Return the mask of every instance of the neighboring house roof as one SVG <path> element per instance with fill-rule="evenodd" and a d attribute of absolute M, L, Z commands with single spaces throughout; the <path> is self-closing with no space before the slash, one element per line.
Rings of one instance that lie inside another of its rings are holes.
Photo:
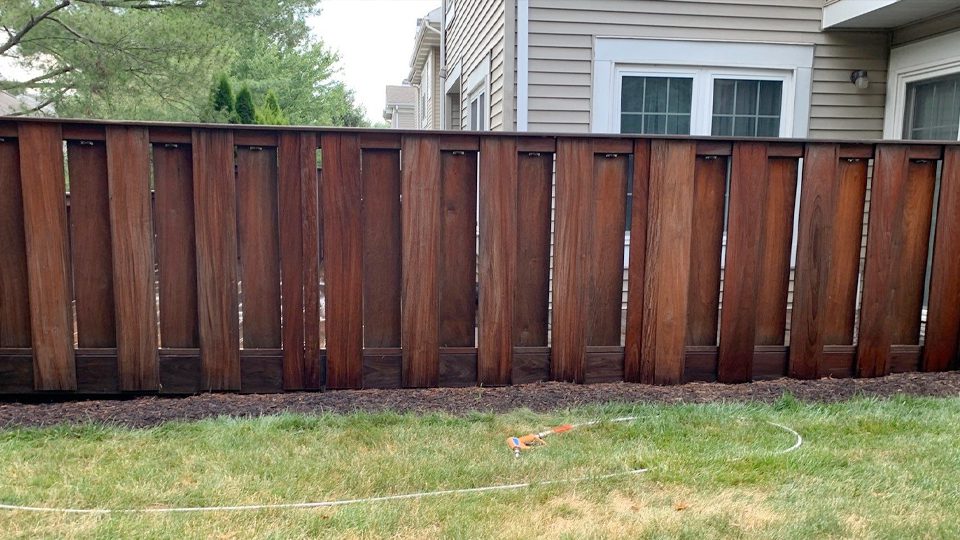
<path fill-rule="evenodd" d="M 383 112 L 383 116 L 385 120 L 391 120 L 393 114 L 399 109 L 408 109 L 412 110 L 416 107 L 417 91 L 415 87 L 410 86 L 388 85 L 386 88 L 385 108 Z"/>
<path fill-rule="evenodd" d="M 9 115 L 37 107 L 41 102 L 37 99 L 27 95 L 15 95 L 4 91 L 0 91 L 0 115 Z M 53 110 L 49 106 L 41 109 L 41 113 L 53 114 Z"/>
<path fill-rule="evenodd" d="M 414 48 L 410 62 L 410 70 L 407 81 L 413 84 L 419 84 L 422 74 L 423 67 L 431 49 L 440 47 L 441 8 L 436 8 L 423 17 L 417 20 L 417 31 L 414 42 Z"/>

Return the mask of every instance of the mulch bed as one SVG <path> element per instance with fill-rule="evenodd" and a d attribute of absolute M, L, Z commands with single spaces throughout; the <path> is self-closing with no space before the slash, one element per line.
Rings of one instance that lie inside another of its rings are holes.
<path fill-rule="evenodd" d="M 519 408 L 546 411 L 582 405 L 616 402 L 691 403 L 729 401 L 770 403 L 788 392 L 804 402 L 833 402 L 857 396 L 887 397 L 901 395 L 960 397 L 960 372 L 897 374 L 875 379 L 825 379 L 810 381 L 783 379 L 735 385 L 712 383 L 694 383 L 669 387 L 622 383 L 579 385 L 550 382 L 507 387 L 332 391 L 319 393 L 295 393 L 262 395 L 208 394 L 184 397 L 140 397 L 132 399 L 106 399 L 36 403 L 0 402 L 0 427 L 87 423 L 92 422 L 133 427 L 147 427 L 174 420 L 193 420 L 224 415 L 239 417 L 266 415 L 284 412 L 305 413 L 344 413 L 357 411 L 440 412 L 463 414 L 474 411 L 501 412 Z"/>

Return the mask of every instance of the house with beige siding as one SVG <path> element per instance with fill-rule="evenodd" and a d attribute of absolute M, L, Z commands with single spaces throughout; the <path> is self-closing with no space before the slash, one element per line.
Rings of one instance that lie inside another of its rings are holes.
<path fill-rule="evenodd" d="M 427 109 L 420 127 L 470 130 L 768 136 L 843 139 L 909 138 L 957 139 L 960 122 L 960 0 L 441 0 L 440 7 L 419 23 L 409 82 L 421 89 L 420 101 Z"/>
<path fill-rule="evenodd" d="M 418 96 L 417 89 L 409 85 L 387 85 L 385 95 L 385 105 L 383 113 L 383 118 L 392 129 L 416 129 L 420 127 L 417 121 L 417 100 Z"/>

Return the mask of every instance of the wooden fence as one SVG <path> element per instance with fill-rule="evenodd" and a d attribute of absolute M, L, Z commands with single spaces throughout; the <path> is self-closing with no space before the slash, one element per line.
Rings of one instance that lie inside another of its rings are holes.
<path fill-rule="evenodd" d="M 956 369 L 960 323 L 960 145 L 343 130 L 0 119 L 0 393 L 46 391 L 83 393 L 236 391 L 259 392 L 337 388 L 514 384 L 549 379 L 582 382 L 626 380 L 669 385 L 698 379 L 737 382 L 773 377 L 876 376 L 896 371 Z M 630 239 L 625 323 L 621 320 L 625 241 Z M 861 238 L 867 218 L 866 258 L 861 270 Z M 923 305 L 929 265 L 929 303 Z"/>

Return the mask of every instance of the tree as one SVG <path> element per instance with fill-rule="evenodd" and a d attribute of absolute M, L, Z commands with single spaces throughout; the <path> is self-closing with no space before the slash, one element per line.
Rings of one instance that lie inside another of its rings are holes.
<path fill-rule="evenodd" d="M 253 124 L 256 120 L 256 111 L 252 95 L 248 87 L 245 84 L 237 95 L 235 109 L 235 113 L 236 121 L 241 124 Z"/>
<path fill-rule="evenodd" d="M 210 122 L 225 122 L 230 121 L 233 117 L 236 103 L 228 77 L 224 74 L 221 74 L 211 91 L 210 102 L 210 111 L 200 119 Z"/>
<path fill-rule="evenodd" d="M 208 84 L 220 72 L 240 84 L 248 84 L 253 97 L 262 96 L 270 88 L 275 88 L 279 105 L 295 123 L 324 124 L 339 118 L 355 120 L 343 111 L 360 111 L 348 93 L 330 92 L 340 83 L 335 80 L 336 55 L 310 34 L 307 18 L 318 13 L 318 0 L 277 0 L 270 2 L 231 0 L 1 0 L 0 5 L 0 56 L 11 59 L 31 74 L 17 79 L 0 74 L 0 89 L 16 93 L 27 92 L 41 97 L 40 107 L 53 104 L 60 116 L 191 121 L 205 118 L 210 106 Z"/>
<path fill-rule="evenodd" d="M 276 95 L 272 90 L 268 90 L 263 103 L 257 110 L 257 123 L 265 125 L 285 125 L 289 123 L 280 106 Z"/>

